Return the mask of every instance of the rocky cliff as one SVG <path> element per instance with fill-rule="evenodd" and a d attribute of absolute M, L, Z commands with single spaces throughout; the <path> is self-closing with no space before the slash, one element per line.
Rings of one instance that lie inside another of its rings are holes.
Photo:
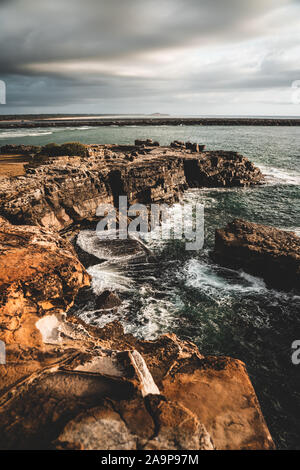
<path fill-rule="evenodd" d="M 165 335 L 154 341 L 144 341 L 125 334 L 120 324 L 112 323 L 101 329 L 85 325 L 75 317 L 66 314 L 80 288 L 89 284 L 89 277 L 77 259 L 72 247 L 57 235 L 38 227 L 26 226 L 14 226 L 2 219 L 0 230 L 0 260 L 2 268 L 0 282 L 0 339 L 6 341 L 7 353 L 6 365 L 0 365 L 0 449 L 163 449 L 272 449 L 274 445 L 264 420 L 254 391 L 244 366 L 239 360 L 222 357 L 204 357 L 193 343 L 178 340 L 175 335 Z"/>
<path fill-rule="evenodd" d="M 79 261 L 70 243 L 64 240 L 57 234 L 48 232 L 33 226 L 13 226 L 0 217 L 0 314 L 1 322 L 0 327 L 1 339 L 8 345 L 12 344 L 19 348 L 41 346 L 43 342 L 38 330 L 34 327 L 37 321 L 49 312 L 54 313 L 62 312 L 71 306 L 80 288 L 89 285 L 89 276 Z"/>
<path fill-rule="evenodd" d="M 261 172 L 246 158 L 235 152 L 215 151 L 205 151 L 198 146 L 180 143 L 170 147 L 161 147 L 146 141 L 134 146 L 100 145 L 89 145 L 89 158 L 79 157 L 37 158 L 27 165 L 26 175 L 12 180 L 2 180 L 0 191 L 0 213 L 11 222 L 17 224 L 38 225 L 47 229 L 60 230 L 95 217 L 98 204 L 109 203 L 117 206 L 119 195 L 127 195 L 129 204 L 135 203 L 166 202 L 171 203 L 178 200 L 183 190 L 189 187 L 213 187 L 246 186 L 260 183 L 263 178 Z"/>
<path fill-rule="evenodd" d="M 214 259 L 219 263 L 237 269 L 243 268 L 248 273 L 262 277 L 268 285 L 283 290 L 288 290 L 293 289 L 300 290 L 300 248 L 299 237 L 292 233 L 277 229 L 273 227 L 257 224 L 242 220 L 237 219 L 230 223 L 223 229 L 216 230 L 215 239 L 215 246 L 213 254 Z"/>

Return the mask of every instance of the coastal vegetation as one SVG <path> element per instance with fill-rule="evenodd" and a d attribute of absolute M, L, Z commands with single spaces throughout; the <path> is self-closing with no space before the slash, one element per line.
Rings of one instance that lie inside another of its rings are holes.
<path fill-rule="evenodd" d="M 88 151 L 86 145 L 79 142 L 68 142 L 60 145 L 55 143 L 51 143 L 47 144 L 40 149 L 39 154 L 48 156 L 52 157 L 59 156 L 81 156 L 83 157 L 88 156 Z"/>

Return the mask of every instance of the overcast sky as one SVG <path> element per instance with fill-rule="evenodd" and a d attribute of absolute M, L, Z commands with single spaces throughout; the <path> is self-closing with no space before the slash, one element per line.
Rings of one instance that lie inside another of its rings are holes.
<path fill-rule="evenodd" d="M 0 105 L 0 113 L 152 113 L 156 112 L 191 115 L 299 115 L 300 104 L 293 104 L 291 84 L 300 78 L 300 0 L 29 0 L 0 0 L 0 79 L 5 81 L 7 89 L 7 105 Z"/>

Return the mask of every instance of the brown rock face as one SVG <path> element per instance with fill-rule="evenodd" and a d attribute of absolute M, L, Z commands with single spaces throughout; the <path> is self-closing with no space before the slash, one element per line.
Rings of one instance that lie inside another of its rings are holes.
<path fill-rule="evenodd" d="M 71 245 L 58 235 L 42 230 L 37 227 L 25 226 L 13 226 L 2 220 L 0 224 L 0 317 L 1 318 L 0 337 L 6 344 L 18 344 L 22 348 L 31 347 L 35 345 L 41 345 L 41 340 L 39 332 L 35 327 L 36 321 L 44 315 L 64 311 L 71 305 L 80 288 L 89 284 L 89 277 L 77 258 Z"/>
<path fill-rule="evenodd" d="M 260 410 L 257 398 L 243 363 L 235 359 L 224 357 L 207 357 L 200 360 L 196 358 L 186 361 L 182 361 L 177 368 L 164 377 L 162 383 L 162 391 L 171 400 L 175 399 L 192 411 L 205 426 L 213 441 L 216 449 L 229 450 L 242 449 L 246 450 L 261 449 L 273 449 L 274 445 Z"/>
<path fill-rule="evenodd" d="M 0 261 L 1 265 L 0 290 L 0 337 L 6 347 L 6 363 L 0 365 L 0 449 L 37 449 L 60 448 L 85 449 L 213 449 L 213 444 L 205 428 L 194 414 L 180 404 L 169 401 L 161 395 L 143 357 L 136 348 L 140 346 L 157 370 L 163 371 L 162 357 L 157 357 L 157 352 L 166 355 L 165 367 L 189 345 L 181 345 L 176 339 L 166 338 L 158 343 L 140 342 L 131 336 L 126 337 L 120 325 L 115 324 L 105 330 L 88 329 L 74 318 L 66 322 L 63 313 L 72 303 L 79 289 L 89 284 L 89 277 L 76 257 L 71 245 L 56 235 L 36 227 L 26 226 L 13 226 L 1 217 L 0 224 Z M 110 305 L 117 303 L 109 292 L 104 300 Z"/>
<path fill-rule="evenodd" d="M 209 152 L 203 152 L 200 157 L 191 157 L 184 160 L 184 166 L 186 179 L 189 187 L 231 187 L 248 186 L 260 183 L 263 178 L 259 169 L 255 167 L 253 163 L 238 153 L 229 151 L 211 151 Z"/>
<path fill-rule="evenodd" d="M 130 401 L 112 402 L 105 402 L 103 406 L 92 409 L 78 416 L 67 424 L 55 443 L 58 448 L 84 449 L 91 450 L 96 449 L 113 450 L 135 450 L 139 449 L 148 450 L 214 450 L 210 437 L 205 428 L 198 420 L 194 414 L 180 404 L 168 401 L 165 397 L 158 395 L 149 395 L 146 401 L 138 397 Z"/>
<path fill-rule="evenodd" d="M 80 289 L 89 285 L 90 279 L 70 244 L 57 235 L 37 226 L 12 225 L 0 217 L 0 338 L 6 344 L 6 363 L 0 365 L 0 449 L 139 449 L 152 450 L 272 449 L 274 445 L 264 420 L 254 391 L 242 362 L 230 358 L 204 357 L 193 343 L 179 340 L 175 335 L 165 335 L 154 341 L 144 341 L 124 333 L 122 326 L 115 321 L 101 329 L 85 324 L 75 316 L 65 315 Z M 187 184 L 189 162 L 199 161 L 194 154 L 185 158 L 172 155 L 138 162 L 135 166 L 120 164 L 119 168 L 107 166 L 98 171 L 102 178 L 100 186 L 82 166 L 73 173 L 76 158 L 56 187 L 55 198 L 49 189 L 57 177 L 58 162 L 39 167 L 35 175 L 17 181 L 3 203 L 8 218 L 35 222 L 60 228 L 93 212 L 95 205 L 100 201 L 114 201 L 120 188 L 132 201 L 174 200 L 180 188 Z M 116 308 L 119 300 L 108 291 L 98 300 L 103 308 Z M 206 160 L 205 178 L 219 178 L 210 165 Z M 19 196 L 13 193 L 19 185 L 23 188 Z M 70 208 L 80 194 L 76 207 Z M 202 185 L 203 172 L 197 181 Z M 38 183 L 42 188 L 36 193 Z M 145 174 L 147 185 L 143 185 Z"/>
<path fill-rule="evenodd" d="M 161 449 L 174 449 L 174 447 L 184 450 L 214 450 L 211 438 L 203 424 L 198 419 L 195 414 L 191 412 L 176 399 L 173 401 L 169 401 L 164 397 L 156 395 L 149 395 L 147 405 L 151 412 L 158 431 L 157 435 L 150 440 L 145 448 L 150 450 Z"/>
<path fill-rule="evenodd" d="M 0 449 L 43 449 L 52 448 L 85 449 L 207 449 L 270 449 L 274 446 L 249 379 L 242 362 L 228 358 L 204 358 L 193 344 L 181 341 L 174 335 L 166 335 L 155 341 L 136 340 L 132 335 L 124 335 L 121 325 L 113 323 L 101 330 L 81 325 L 60 323 L 61 339 L 54 345 L 46 344 L 44 353 L 32 351 L 29 356 L 23 356 L 10 365 L 14 356 L 10 350 L 7 366 L 0 366 L 6 377 L 6 386 L 0 388 Z M 15 380 L 8 383 L 8 375 Z M 119 351 L 111 350 L 117 347 Z"/>
<path fill-rule="evenodd" d="M 218 262 L 224 265 L 237 269 L 241 268 L 251 274 L 263 277 L 267 284 L 276 288 L 286 290 L 295 289 L 300 290 L 300 239 L 295 234 L 271 227 L 253 223 L 242 220 L 235 220 L 222 229 L 216 230 L 213 258 Z"/>
<path fill-rule="evenodd" d="M 193 343 L 178 340 L 175 335 L 166 335 L 155 341 L 138 340 L 131 335 L 125 335 L 121 324 L 113 323 L 102 329 L 93 328 L 72 317 L 67 321 L 60 314 L 68 308 L 79 288 L 89 283 L 89 279 L 69 244 L 57 236 L 36 227 L 13 226 L 1 219 L 1 262 L 8 268 L 2 271 L 1 287 L 3 295 L 0 299 L 1 336 L 7 344 L 7 363 L 0 366 L 0 449 L 148 449 L 182 449 L 207 450 L 215 448 L 234 449 L 270 449 L 273 444 L 251 384 L 242 364 L 230 359 L 204 358 Z"/>
<path fill-rule="evenodd" d="M 148 349 L 148 357 L 152 356 L 152 362 L 162 366 L 163 360 L 160 349 L 155 342 L 136 341 L 133 337 L 124 335 L 120 326 L 116 324 L 112 325 L 105 331 L 99 330 L 100 336 L 109 334 L 109 340 L 105 341 L 91 328 L 87 330 L 81 325 L 61 322 L 54 328 L 59 328 L 61 336 L 55 343 L 53 334 L 50 345 L 46 340 L 43 351 L 36 348 L 27 351 L 26 355 L 18 355 L 17 362 L 15 350 L 10 346 L 6 365 L 0 366 L 1 372 L 6 379 L 0 383 L 0 449 L 44 449 L 53 448 L 90 449 L 207 449 L 213 449 L 213 444 L 204 426 L 194 414 L 181 404 L 162 396 L 141 354 L 135 349 L 143 346 Z M 182 348 L 188 355 L 187 347 L 175 338 L 165 338 L 173 347 L 173 361 L 180 356 Z M 121 351 L 107 349 L 108 346 L 117 346 Z M 164 342 L 162 337 L 159 346 Z M 115 339 L 114 329 L 117 333 Z"/>
<path fill-rule="evenodd" d="M 3 180 L 1 184 L 0 197 L 0 213 L 12 223 L 37 225 L 50 229 L 59 230 L 95 217 L 97 207 L 101 204 L 114 204 L 117 208 L 119 195 L 127 195 L 129 204 L 159 202 L 173 203 L 178 200 L 183 190 L 189 187 L 209 187 L 242 186 L 259 183 L 262 179 L 262 174 L 248 159 L 234 152 L 214 151 L 199 151 L 199 145 L 196 149 L 161 147 L 148 144 L 141 146 L 101 146 L 94 145 L 89 147 L 90 157 L 62 157 L 52 158 L 27 165 L 26 175 L 12 180 Z"/>

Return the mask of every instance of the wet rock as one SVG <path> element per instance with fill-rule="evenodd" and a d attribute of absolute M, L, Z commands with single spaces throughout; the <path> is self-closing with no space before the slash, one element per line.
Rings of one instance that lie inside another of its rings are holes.
<path fill-rule="evenodd" d="M 129 238 L 123 239 L 118 239 L 118 232 L 116 232 L 116 239 L 111 239 L 105 238 L 105 234 L 103 234 L 103 238 L 96 230 L 83 230 L 78 234 L 76 245 L 84 251 L 91 255 L 94 261 L 93 264 L 98 264 L 102 261 L 108 260 L 125 264 L 130 260 L 136 261 L 139 258 L 144 258 L 146 253 L 144 245 L 142 245 L 138 239 Z"/>
<path fill-rule="evenodd" d="M 92 254 L 91 254 L 84 250 L 75 242 L 74 244 L 74 248 L 76 252 L 77 256 L 79 260 L 85 268 L 99 264 L 101 261 L 99 258 Z"/>
<path fill-rule="evenodd" d="M 99 309 L 104 310 L 108 310 L 116 308 L 120 306 L 122 302 L 121 301 L 119 297 L 115 294 L 108 290 L 106 290 L 96 298 L 96 307 Z"/>
<path fill-rule="evenodd" d="M 267 284 L 278 289 L 288 290 L 293 289 L 300 290 L 300 239 L 293 233 L 277 229 L 273 227 L 257 224 L 239 219 L 237 219 L 230 223 L 223 229 L 216 230 L 213 257 L 220 264 L 231 267 L 235 269 L 243 269 L 249 273 L 263 278 Z"/>
<path fill-rule="evenodd" d="M 176 148 L 181 149 L 179 148 L 184 148 L 185 146 L 184 142 L 178 141 L 173 141 L 172 143 L 171 141 L 170 147 L 172 148 Z"/>

